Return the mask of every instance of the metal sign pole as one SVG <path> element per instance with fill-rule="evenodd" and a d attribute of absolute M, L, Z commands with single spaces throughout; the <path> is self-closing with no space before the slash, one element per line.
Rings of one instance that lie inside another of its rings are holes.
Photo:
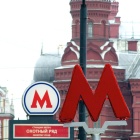
<path fill-rule="evenodd" d="M 101 134 L 93 134 L 92 136 L 92 140 L 101 140 L 100 135 Z"/>
<path fill-rule="evenodd" d="M 85 0 L 82 0 L 82 2 L 80 12 L 80 65 L 82 69 L 84 74 L 86 75 L 86 26 L 87 14 L 87 10 L 85 2 Z M 85 106 L 82 100 L 81 102 L 80 100 L 79 105 L 79 122 L 85 122 Z M 86 140 L 86 136 L 85 132 L 83 128 L 79 128 L 79 134 L 78 138 L 81 140 Z"/>

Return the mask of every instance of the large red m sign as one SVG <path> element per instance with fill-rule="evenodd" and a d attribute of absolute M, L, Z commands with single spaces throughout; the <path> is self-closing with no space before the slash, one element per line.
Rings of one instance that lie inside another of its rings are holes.
<path fill-rule="evenodd" d="M 99 82 L 97 87 L 95 91 L 92 91 L 92 90 L 85 77 L 80 66 L 78 65 L 75 66 L 73 72 L 72 78 L 71 81 L 67 94 L 66 98 L 61 111 L 59 115 L 59 118 L 61 122 L 71 122 L 74 118 L 78 106 L 79 100 L 81 100 L 82 99 L 89 113 L 91 118 L 93 121 L 97 121 L 98 119 L 105 100 L 108 98 L 112 107 L 114 114 L 117 117 L 115 118 L 125 119 L 130 117 L 130 113 L 119 87 L 113 71 L 110 65 L 111 64 L 106 64 L 104 68 Z"/>

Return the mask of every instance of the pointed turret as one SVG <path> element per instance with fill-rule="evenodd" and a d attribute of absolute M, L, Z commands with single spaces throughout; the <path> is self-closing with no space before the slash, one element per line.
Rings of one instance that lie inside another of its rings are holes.
<path fill-rule="evenodd" d="M 116 17 L 116 16 L 118 12 L 118 2 L 114 1 L 106 0 L 86 0 L 87 12 L 87 18 L 88 16 L 87 23 L 87 64 L 102 64 L 109 63 L 113 65 L 118 65 L 118 58 L 115 50 L 113 46 L 113 39 L 117 39 L 119 35 L 120 17 Z M 71 0 L 70 3 L 70 11 L 72 18 L 72 38 L 70 43 L 69 41 L 62 57 L 62 65 L 66 65 L 77 64 L 79 63 L 79 50 L 77 49 L 77 45 L 80 49 L 80 7 L 82 3 L 82 0 Z"/>

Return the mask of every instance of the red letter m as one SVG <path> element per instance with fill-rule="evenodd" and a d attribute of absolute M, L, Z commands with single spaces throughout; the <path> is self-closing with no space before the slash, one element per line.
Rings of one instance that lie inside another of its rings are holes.
<path fill-rule="evenodd" d="M 60 121 L 63 122 L 70 122 L 73 120 L 76 113 L 76 108 L 77 110 L 79 100 L 82 99 L 90 115 L 90 116 L 93 121 L 97 121 L 99 116 L 105 100 L 107 96 L 109 100 L 116 118 L 125 119 L 131 116 L 128 108 L 125 102 L 119 87 L 113 71 L 110 65 L 108 64 L 106 64 L 104 69 L 103 70 L 100 80 L 97 87 L 95 91 L 93 92 L 84 75 L 80 66 L 78 65 L 75 66 L 73 72 L 72 78 L 71 81 L 66 98 L 59 116 Z"/>
<path fill-rule="evenodd" d="M 37 108 L 37 100 L 39 104 L 41 108 L 42 108 L 46 100 L 46 108 L 52 108 L 52 107 L 48 93 L 48 91 L 46 91 L 44 96 L 43 97 L 41 101 L 40 97 L 41 96 L 39 96 L 37 91 L 35 91 L 34 98 L 32 103 L 31 108 Z"/>

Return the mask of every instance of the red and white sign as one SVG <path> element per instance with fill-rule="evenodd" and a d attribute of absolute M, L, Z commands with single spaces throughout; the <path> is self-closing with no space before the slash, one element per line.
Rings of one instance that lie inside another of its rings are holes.
<path fill-rule="evenodd" d="M 31 138 L 32 139 L 39 139 L 37 138 L 44 139 L 54 139 L 58 138 L 56 139 L 70 138 L 70 129 L 67 127 L 63 127 L 63 125 L 61 124 L 41 124 L 43 125 L 39 124 L 14 124 L 13 127 L 13 137 L 16 139 L 25 139 L 23 138 L 27 139 Z"/>
<path fill-rule="evenodd" d="M 23 107 L 26 113 L 30 115 L 54 115 L 56 113 L 60 106 L 60 96 L 58 90 L 52 85 L 46 82 L 42 81 L 38 82 L 37 82 L 29 86 L 25 91 L 23 95 L 22 100 Z"/>

